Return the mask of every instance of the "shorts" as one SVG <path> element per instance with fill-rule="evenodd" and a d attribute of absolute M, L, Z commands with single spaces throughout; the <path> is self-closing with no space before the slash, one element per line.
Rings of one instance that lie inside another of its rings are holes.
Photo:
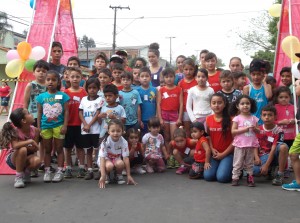
<path fill-rule="evenodd" d="M 129 125 L 125 125 L 125 131 L 126 131 L 131 128 L 135 129 L 136 130 L 140 129 L 140 126 L 138 122 L 134 123 L 136 124 Z"/>
<path fill-rule="evenodd" d="M 82 144 L 82 148 L 89 148 L 93 147 L 94 148 L 98 148 L 99 146 L 99 134 L 84 134 L 86 135 L 81 135 Z"/>
<path fill-rule="evenodd" d="M 45 129 L 41 131 L 40 135 L 41 135 L 43 139 L 49 139 L 53 138 L 60 139 L 64 139 L 65 137 L 65 135 L 61 134 L 61 128 L 64 126 L 63 125 L 50 129 Z"/>
<path fill-rule="evenodd" d="M 290 146 L 289 154 L 300 154 L 300 132 L 296 137 L 291 147 Z"/>
<path fill-rule="evenodd" d="M 1 106 L 5 106 L 4 107 L 8 106 L 10 97 L 1 97 Z"/>
<path fill-rule="evenodd" d="M 64 145 L 65 148 L 72 149 L 74 146 L 75 144 L 76 148 L 83 148 L 82 145 L 83 142 L 81 132 L 81 126 L 68 126 L 67 128 L 67 132 L 65 136 Z"/>
<path fill-rule="evenodd" d="M 106 157 L 105 160 L 108 160 L 113 163 L 114 167 L 116 162 L 116 161 L 121 160 L 123 160 L 119 157 L 115 158 L 110 158 Z M 100 168 L 101 164 L 101 157 L 98 157 L 97 162 L 98 167 Z"/>
<path fill-rule="evenodd" d="M 183 115 L 183 121 L 186 122 L 190 122 L 191 121 L 187 112 L 184 112 Z"/>
<path fill-rule="evenodd" d="M 14 164 L 12 162 L 12 156 L 13 152 L 9 153 L 6 157 L 6 163 L 11 169 L 16 170 L 16 168 Z"/>
<path fill-rule="evenodd" d="M 174 124 L 175 124 L 179 117 L 178 111 L 168 111 L 162 110 L 161 113 L 162 119 L 163 119 L 165 123 Z"/>
<path fill-rule="evenodd" d="M 192 166 L 189 172 L 189 177 L 194 179 L 201 178 L 203 177 L 204 169 L 204 163 L 194 162 L 192 165 Z"/>

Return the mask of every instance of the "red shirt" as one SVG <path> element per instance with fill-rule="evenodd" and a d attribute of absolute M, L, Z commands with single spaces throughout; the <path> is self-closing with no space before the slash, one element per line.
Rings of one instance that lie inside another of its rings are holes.
<path fill-rule="evenodd" d="M 188 90 L 192 87 L 193 87 L 197 85 L 197 81 L 194 79 L 190 82 L 189 83 L 184 80 L 186 79 L 181 80 L 178 85 L 178 86 L 182 88 L 183 92 L 183 100 L 184 112 L 186 112 L 186 105 L 188 94 Z"/>
<path fill-rule="evenodd" d="M 143 155 L 142 152 L 142 145 L 139 141 L 137 144 L 137 148 L 136 146 L 135 151 L 132 157 L 131 154 L 129 158 L 131 160 L 132 160 L 138 156 L 139 154 Z M 131 145 L 132 144 L 128 143 L 129 151 L 133 150 L 132 149 Z"/>
<path fill-rule="evenodd" d="M 177 146 L 174 140 L 173 140 L 170 142 L 173 149 L 176 149 L 182 153 L 184 153 L 187 148 L 189 148 L 191 150 L 195 148 L 195 146 L 193 142 L 192 144 L 192 139 L 190 138 L 186 138 L 186 142 L 184 147 L 181 148 Z"/>
<path fill-rule="evenodd" d="M 211 88 L 213 88 L 214 92 L 219 92 L 217 91 L 222 90 L 222 86 L 221 88 L 219 77 L 221 73 L 221 71 L 216 71 L 216 73 L 212 76 L 208 76 L 208 81 Z"/>
<path fill-rule="evenodd" d="M 8 95 L 10 91 L 10 87 L 8 86 L 4 86 L 6 87 L 0 87 L 0 97 L 7 97 L 7 95 Z"/>
<path fill-rule="evenodd" d="M 69 105 L 68 103 L 69 109 L 69 117 L 68 126 L 79 126 L 81 125 L 81 121 L 79 118 L 79 106 L 82 98 L 87 95 L 86 91 L 82 88 L 80 88 L 80 91 L 76 92 L 72 92 L 69 87 L 68 89 L 65 90 L 65 92 L 70 98 Z"/>
<path fill-rule="evenodd" d="M 161 110 L 168 111 L 178 111 L 180 106 L 180 94 L 182 90 L 180 87 L 176 86 L 172 89 L 168 89 L 168 88 L 164 86 L 159 89 L 159 91 L 161 95 L 161 102 L 160 107 L 161 105 Z"/>
<path fill-rule="evenodd" d="M 208 141 L 206 137 L 202 136 L 198 141 L 196 145 L 195 151 L 194 154 L 194 160 L 197 162 L 201 163 L 205 163 L 206 153 L 205 149 L 203 147 L 203 143 L 208 143 Z"/>
<path fill-rule="evenodd" d="M 285 106 L 279 104 L 275 104 L 275 107 L 277 112 L 276 121 L 281 121 L 285 119 L 295 119 L 294 105 L 290 104 L 289 104 Z M 280 125 L 280 126 L 284 132 L 284 139 L 287 140 L 294 140 L 296 136 L 296 129 L 295 124 L 290 124 L 286 125 Z"/>
<path fill-rule="evenodd" d="M 206 123 L 208 132 L 211 139 L 213 148 L 217 150 L 219 152 L 224 152 L 229 146 L 232 143 L 233 139 L 231 133 L 231 129 L 228 129 L 226 133 L 227 134 L 223 134 L 222 129 L 222 120 L 218 122 L 218 121 L 215 120 L 215 118 L 214 114 L 206 117 Z"/>

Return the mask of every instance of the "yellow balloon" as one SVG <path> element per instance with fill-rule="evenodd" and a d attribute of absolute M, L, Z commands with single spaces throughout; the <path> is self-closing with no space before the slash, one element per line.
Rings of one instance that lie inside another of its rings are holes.
<path fill-rule="evenodd" d="M 24 60 L 19 59 L 15 59 L 10 61 L 9 61 L 5 68 L 5 71 L 8 77 L 12 78 L 16 78 L 19 77 L 19 76 L 22 72 L 24 68 Z"/>
<path fill-rule="evenodd" d="M 269 9 L 269 14 L 273 17 L 280 17 L 281 13 L 281 11 L 282 5 L 280 4 L 273 4 Z"/>
<path fill-rule="evenodd" d="M 281 46 L 283 51 L 292 61 L 293 62 L 299 61 L 299 58 L 294 54 L 300 52 L 300 44 L 299 39 L 295 36 L 286 36 L 282 41 Z"/>

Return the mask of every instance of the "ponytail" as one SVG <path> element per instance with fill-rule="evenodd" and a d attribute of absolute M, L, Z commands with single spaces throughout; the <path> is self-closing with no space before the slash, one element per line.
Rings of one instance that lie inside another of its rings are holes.
<path fill-rule="evenodd" d="M 17 139 L 18 137 L 18 136 L 17 132 L 15 128 L 11 122 L 6 122 L 3 126 L 2 131 L 1 129 L 0 140 L 0 145 L 1 149 L 8 148 L 9 145 L 12 141 Z"/>

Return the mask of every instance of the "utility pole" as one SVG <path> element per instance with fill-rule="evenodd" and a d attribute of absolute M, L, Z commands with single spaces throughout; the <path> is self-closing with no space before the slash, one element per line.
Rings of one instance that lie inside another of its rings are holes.
<path fill-rule="evenodd" d="M 117 9 L 126 9 L 130 10 L 129 6 L 125 7 L 119 6 L 110 6 L 108 7 L 114 10 L 114 24 L 113 37 L 112 52 L 112 54 L 115 54 L 116 44 L 116 21 Z"/>
<path fill-rule="evenodd" d="M 169 38 L 170 42 L 170 66 L 172 63 L 172 39 L 177 37 L 167 37 L 165 38 Z"/>

